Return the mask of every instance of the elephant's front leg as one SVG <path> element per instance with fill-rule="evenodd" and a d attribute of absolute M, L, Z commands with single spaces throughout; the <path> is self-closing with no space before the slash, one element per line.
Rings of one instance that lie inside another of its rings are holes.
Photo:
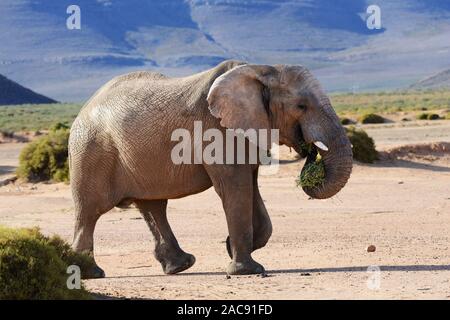
<path fill-rule="evenodd" d="M 252 220 L 253 228 L 253 251 L 264 247 L 267 243 L 272 233 L 272 224 L 264 203 L 259 191 L 258 184 L 258 171 L 256 170 L 253 174 L 253 216 Z M 231 259 L 233 256 L 231 250 L 230 237 L 228 236 L 226 240 L 226 245 L 228 253 Z"/>
<path fill-rule="evenodd" d="M 238 166 L 231 170 L 225 170 L 228 172 L 221 172 L 217 175 L 210 175 L 216 190 L 222 200 L 223 206 L 225 211 L 230 239 L 230 244 L 233 261 L 228 265 L 227 273 L 233 275 L 251 274 L 264 273 L 264 267 L 252 259 L 251 254 L 253 250 L 253 193 L 254 189 L 251 168 L 246 166 Z"/>

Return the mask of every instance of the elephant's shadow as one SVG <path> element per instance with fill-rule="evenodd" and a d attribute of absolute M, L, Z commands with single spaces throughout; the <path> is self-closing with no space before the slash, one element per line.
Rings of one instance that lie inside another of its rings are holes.
<path fill-rule="evenodd" d="M 308 276 L 316 274 L 325 273 L 352 272 L 366 272 L 373 269 L 369 268 L 372 266 L 354 266 L 352 267 L 340 267 L 320 268 L 298 269 L 285 269 L 267 270 L 266 272 L 267 276 L 279 274 L 298 274 L 301 276 Z M 381 272 L 385 271 L 388 272 L 404 272 L 413 271 L 417 272 L 428 271 L 450 271 L 450 264 L 448 265 L 392 265 L 394 266 L 385 265 L 377 266 Z M 172 276 L 226 276 L 226 272 L 184 272 Z M 118 278 L 143 278 L 167 276 L 162 274 L 155 275 L 123 276 L 106 277 L 111 279 Z"/>

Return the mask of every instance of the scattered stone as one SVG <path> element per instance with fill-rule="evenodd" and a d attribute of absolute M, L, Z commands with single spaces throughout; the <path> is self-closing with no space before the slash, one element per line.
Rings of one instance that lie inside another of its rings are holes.
<path fill-rule="evenodd" d="M 369 245 L 367 248 L 367 252 L 375 252 L 376 250 L 376 246 L 374 245 Z"/>

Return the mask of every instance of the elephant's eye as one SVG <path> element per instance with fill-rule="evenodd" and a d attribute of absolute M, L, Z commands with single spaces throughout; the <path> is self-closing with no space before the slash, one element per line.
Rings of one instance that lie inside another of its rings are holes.
<path fill-rule="evenodd" d="M 307 107 L 305 106 L 307 105 L 301 104 L 299 105 L 298 106 L 299 109 L 304 111 L 304 109 L 305 111 Z"/>

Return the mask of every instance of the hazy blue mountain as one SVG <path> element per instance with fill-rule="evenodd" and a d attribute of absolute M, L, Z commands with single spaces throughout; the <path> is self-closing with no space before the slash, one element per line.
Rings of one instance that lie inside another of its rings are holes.
<path fill-rule="evenodd" d="M 413 89 L 433 89 L 450 88 L 450 69 L 448 69 L 438 73 L 425 78 L 413 84 L 410 88 Z"/>
<path fill-rule="evenodd" d="M 40 94 L 36 93 L 29 89 L 24 87 L 13 81 L 1 75 L 0 76 L 0 105 L 32 104 L 55 103 L 56 101 Z"/>
<path fill-rule="evenodd" d="M 406 87 L 425 77 L 450 67 L 450 0 L 376 0 L 381 9 L 382 29 L 370 31 L 366 25 L 366 8 L 372 1 L 358 0 L 167 0 L 162 1 L 148 0 L 0 0 L 0 72 L 35 90 L 64 101 L 83 101 L 102 84 L 115 75 L 135 70 L 152 69 L 174 76 L 187 74 L 208 68 L 225 59 L 234 58 L 256 63 L 279 63 L 302 64 L 312 69 L 329 91 L 374 90 Z M 81 7 L 81 30 L 67 30 L 66 25 L 66 7 L 75 3 Z"/>

